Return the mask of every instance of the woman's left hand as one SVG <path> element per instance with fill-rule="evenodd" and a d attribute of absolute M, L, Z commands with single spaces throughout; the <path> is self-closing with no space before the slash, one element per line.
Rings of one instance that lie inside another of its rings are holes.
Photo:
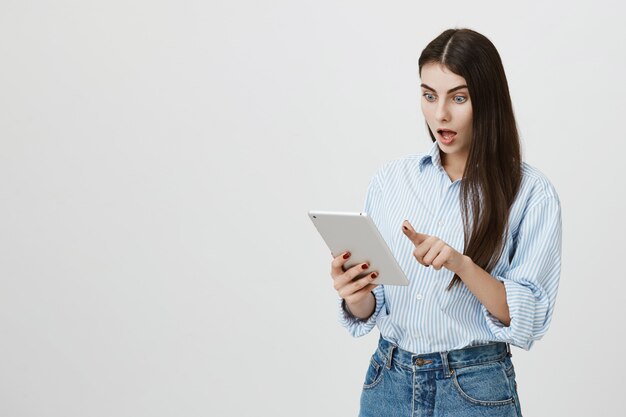
<path fill-rule="evenodd" d="M 468 257 L 457 251 L 442 240 L 437 237 L 416 232 L 408 220 L 405 220 L 402 225 L 402 229 L 405 235 L 414 243 L 415 247 L 413 254 L 419 263 L 427 267 L 432 265 L 434 269 L 439 270 L 443 267 L 458 274 L 459 272 L 466 263 Z"/>

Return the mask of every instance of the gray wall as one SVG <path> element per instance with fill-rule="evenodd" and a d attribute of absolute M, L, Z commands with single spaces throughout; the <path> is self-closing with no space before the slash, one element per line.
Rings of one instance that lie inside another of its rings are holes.
<path fill-rule="evenodd" d="M 0 1 L 0 416 L 356 416 L 361 383 L 379 331 L 354 340 L 338 325 L 330 273 L 330 254 L 307 217 L 307 209 L 360 211 L 371 174 L 386 160 L 428 149 L 430 143 L 420 108 L 416 58 L 428 42 L 448 27 L 468 27 L 487 35 L 500 51 L 507 73 L 526 160 L 546 174 L 559 191 L 563 209 L 563 263 L 561 285 L 551 330 L 528 352 L 513 348 L 522 408 L 525 415 L 619 415 L 623 362 L 617 355 L 624 343 L 623 323 L 625 202 L 623 179 L 626 52 L 622 2 L 555 2 L 534 6 L 481 1 L 416 2 L 344 1 Z"/>

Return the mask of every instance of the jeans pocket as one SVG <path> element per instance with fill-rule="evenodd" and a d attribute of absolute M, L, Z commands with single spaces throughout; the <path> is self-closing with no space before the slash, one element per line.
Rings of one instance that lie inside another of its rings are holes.
<path fill-rule="evenodd" d="M 381 380 L 383 375 L 384 363 L 379 356 L 377 351 L 375 352 L 370 359 L 370 363 L 367 370 L 363 386 L 363 389 L 369 389 L 375 387 Z"/>
<path fill-rule="evenodd" d="M 503 359 L 503 364 L 507 377 L 514 377 L 515 373 L 513 363 L 510 357 L 508 356 Z"/>
<path fill-rule="evenodd" d="M 506 373 L 504 362 L 500 361 L 468 366 L 454 369 L 452 375 L 452 382 L 462 398 L 473 404 L 479 405 L 494 406 L 510 404 L 515 401 L 511 389 L 508 377 Z"/>
<path fill-rule="evenodd" d="M 514 366 L 510 357 L 506 357 L 504 360 L 504 365 L 505 373 L 508 379 L 509 379 L 510 385 L 516 396 L 517 394 L 517 386 L 515 370 Z"/>
<path fill-rule="evenodd" d="M 521 417 L 521 407 L 518 394 L 516 378 L 515 369 L 511 359 L 508 356 L 504 361 L 505 372 L 509 381 L 509 385 L 512 391 L 515 398 L 517 415 Z"/>

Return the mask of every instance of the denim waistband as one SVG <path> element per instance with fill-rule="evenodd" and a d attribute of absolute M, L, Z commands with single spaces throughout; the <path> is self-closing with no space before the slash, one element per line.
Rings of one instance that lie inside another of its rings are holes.
<path fill-rule="evenodd" d="M 447 375 L 451 369 L 489 362 L 499 361 L 511 355 L 509 343 L 496 342 L 468 347 L 456 350 L 423 354 L 417 354 L 401 349 L 395 344 L 386 340 L 381 336 L 379 340 L 378 350 L 390 369 L 392 362 L 400 366 L 418 371 L 427 371 L 444 370 Z"/>

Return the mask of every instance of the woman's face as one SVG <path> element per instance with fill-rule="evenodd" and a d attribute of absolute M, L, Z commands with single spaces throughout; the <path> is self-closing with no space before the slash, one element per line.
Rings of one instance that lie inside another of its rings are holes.
<path fill-rule="evenodd" d="M 421 91 L 422 95 L 421 106 L 426 122 L 439 144 L 440 149 L 455 160 L 466 160 L 469 153 L 469 146 L 472 139 L 472 107 L 467 86 L 464 78 L 453 73 L 439 63 L 430 63 L 423 66 L 421 72 Z M 456 133 L 442 134 L 439 129 L 448 129 Z"/>

